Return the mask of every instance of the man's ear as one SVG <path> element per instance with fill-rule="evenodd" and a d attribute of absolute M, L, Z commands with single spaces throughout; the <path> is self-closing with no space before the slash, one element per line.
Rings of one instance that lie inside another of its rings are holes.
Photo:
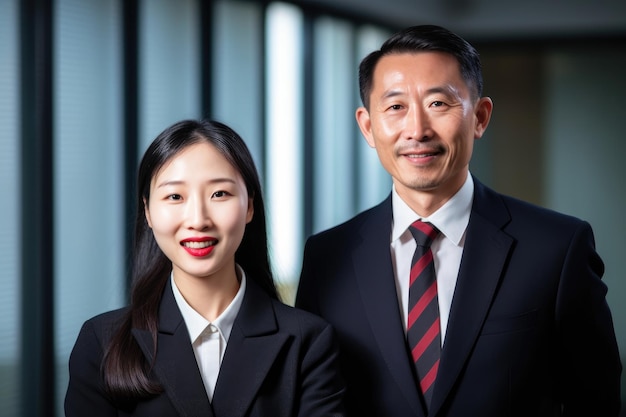
<path fill-rule="evenodd" d="M 364 107 L 358 107 L 355 114 L 356 120 L 362 134 L 365 139 L 370 147 L 375 148 L 375 144 L 371 130 L 371 121 L 370 116 L 368 110 Z"/>
<path fill-rule="evenodd" d="M 476 122 L 474 135 L 475 139 L 481 138 L 485 131 L 489 123 L 493 108 L 493 104 L 492 100 L 488 97 L 481 97 L 478 101 L 475 107 L 475 112 Z"/>

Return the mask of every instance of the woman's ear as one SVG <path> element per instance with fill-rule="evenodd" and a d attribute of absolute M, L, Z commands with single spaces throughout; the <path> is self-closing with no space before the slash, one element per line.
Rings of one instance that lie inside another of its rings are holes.
<path fill-rule="evenodd" d="M 254 199 L 253 197 L 249 197 L 248 200 L 248 205 L 246 217 L 246 224 L 250 223 L 253 218 L 254 212 Z"/>
<path fill-rule="evenodd" d="M 150 215 L 148 202 L 145 197 L 144 199 L 143 197 L 144 212 L 147 223 L 150 228 L 152 228 L 151 220 Z"/>

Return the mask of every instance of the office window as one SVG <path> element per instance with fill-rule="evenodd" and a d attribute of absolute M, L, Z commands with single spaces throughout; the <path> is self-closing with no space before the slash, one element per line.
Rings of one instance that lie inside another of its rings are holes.
<path fill-rule="evenodd" d="M 303 136 L 302 131 L 302 113 L 303 105 L 302 82 L 302 44 L 303 18 L 301 10 L 295 6 L 282 3 L 272 3 L 268 6 L 266 18 L 266 37 L 267 69 L 266 92 L 267 119 L 266 168 L 266 185 L 265 189 L 270 239 L 270 249 L 277 280 L 287 285 L 294 285 L 297 281 L 301 261 L 302 243 L 302 186 L 303 182 L 302 161 Z"/>
<path fill-rule="evenodd" d="M 356 128 L 353 92 L 357 83 L 353 61 L 353 25 L 345 21 L 325 17 L 316 20 L 314 26 L 314 43 L 315 48 L 313 61 L 314 95 L 314 134 L 313 145 L 314 153 L 313 170 L 314 174 L 313 217 L 313 231 L 317 232 L 335 225 L 350 218 L 355 212 L 355 201 L 357 194 L 354 185 L 357 173 L 355 167 L 356 160 L 354 134 Z"/>
<path fill-rule="evenodd" d="M 361 211 L 378 203 L 390 193 L 391 189 L 391 180 L 389 175 L 382 166 L 379 160 L 375 149 L 370 148 L 358 129 L 355 132 L 355 141 L 357 141 L 357 170 L 358 174 L 356 184 L 358 187 L 357 211 Z M 358 90 L 358 82 L 356 79 L 358 72 L 358 66 L 361 60 L 369 53 L 380 48 L 381 44 L 392 34 L 378 27 L 366 25 L 358 29 L 357 33 L 356 52 L 357 59 L 353 66 L 356 86 L 356 94 L 355 101 L 357 104 L 354 108 L 361 105 Z"/>
<path fill-rule="evenodd" d="M 0 417 L 8 417 L 18 415 L 19 403 L 18 382 L 19 374 L 18 364 L 19 326 L 19 305 L 20 229 L 19 207 L 20 195 L 19 184 L 20 160 L 18 132 L 19 128 L 19 80 L 18 51 L 17 0 L 0 0 L 0 58 L 0 142 L 0 192 L 6 197 L 0 207 L 0 263 L 2 270 L 0 276 Z"/>
<path fill-rule="evenodd" d="M 200 84 L 199 7 L 197 2 L 192 0 L 173 1 L 169 0 L 153 0 L 139 2 L 139 128 L 139 157 L 156 136 L 168 126 L 182 119 L 201 117 L 200 110 Z"/>
<path fill-rule="evenodd" d="M 122 205 L 123 201 L 122 134 L 120 9 L 119 3 L 107 1 L 57 0 L 55 4 L 54 41 L 55 48 L 54 75 L 54 207 L 55 347 L 57 366 L 58 415 L 63 415 L 62 404 L 68 380 L 67 360 L 81 325 L 87 319 L 96 314 L 119 307 L 123 304 L 125 282 Z"/>
<path fill-rule="evenodd" d="M 259 3 L 247 1 L 221 0 L 215 2 L 213 13 L 212 42 L 213 52 L 212 117 L 229 125 L 243 138 L 251 152 L 260 175 L 263 176 L 263 105 L 262 92 L 263 72 L 262 68 L 263 60 L 263 8 Z"/>

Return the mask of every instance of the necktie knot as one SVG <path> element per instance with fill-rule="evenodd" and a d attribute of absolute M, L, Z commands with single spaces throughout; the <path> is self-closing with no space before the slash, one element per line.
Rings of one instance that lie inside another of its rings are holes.
<path fill-rule="evenodd" d="M 428 222 L 424 222 L 420 220 L 413 222 L 409 228 L 409 229 L 415 240 L 418 246 L 429 247 L 434 239 L 436 238 L 439 233 L 439 231 L 435 226 Z"/>

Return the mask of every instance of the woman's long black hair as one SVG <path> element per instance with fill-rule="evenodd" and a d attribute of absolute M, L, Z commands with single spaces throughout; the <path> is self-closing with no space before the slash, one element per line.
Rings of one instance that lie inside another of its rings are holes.
<path fill-rule="evenodd" d="M 133 328 L 151 331 L 155 352 L 157 347 L 158 313 L 160 302 L 171 272 L 171 262 L 159 248 L 146 221 L 144 207 L 150 199 L 150 183 L 162 167 L 181 151 L 191 145 L 206 142 L 214 146 L 242 176 L 249 196 L 253 198 L 254 215 L 251 221 L 247 224 L 242 241 L 235 254 L 235 260 L 243 269 L 248 277 L 256 282 L 272 297 L 278 299 L 269 261 L 265 210 L 258 173 L 249 150 L 240 136 L 229 127 L 219 122 L 206 120 L 183 120 L 171 126 L 158 135 L 146 151 L 139 166 L 137 185 L 136 215 L 133 248 L 132 285 L 129 310 L 106 348 L 102 366 L 106 391 L 114 403 L 123 404 L 162 392 L 161 387 L 149 377 L 151 365 L 145 358 L 131 333 Z"/>

